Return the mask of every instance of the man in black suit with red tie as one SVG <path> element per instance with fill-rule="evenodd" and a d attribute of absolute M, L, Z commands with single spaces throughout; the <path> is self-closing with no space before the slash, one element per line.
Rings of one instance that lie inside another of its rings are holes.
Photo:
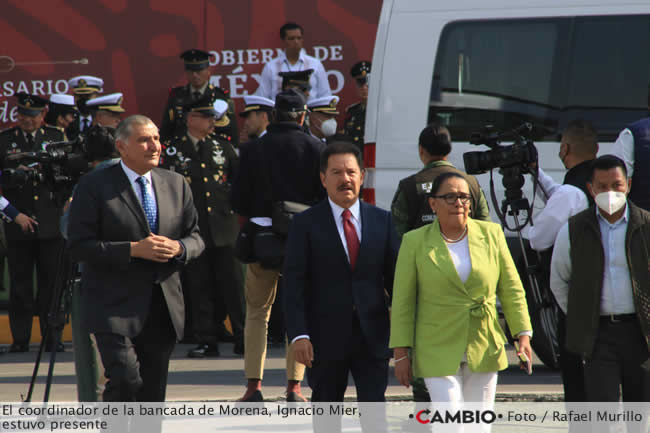
<path fill-rule="evenodd" d="M 122 161 L 106 169 L 94 171 L 83 177 L 78 185 L 70 208 L 68 229 L 70 254 L 73 261 L 82 263 L 81 309 L 83 322 L 95 336 L 108 381 L 103 396 L 103 401 L 164 401 L 170 356 L 176 341 L 183 337 L 184 308 L 179 271 L 184 264 L 200 255 L 205 246 L 199 234 L 197 212 L 193 203 L 190 187 L 181 175 L 158 167 L 161 149 L 157 127 L 148 117 L 136 115 L 123 119 L 116 131 L 116 146 Z"/>
<path fill-rule="evenodd" d="M 369 402 L 383 402 L 388 378 L 389 301 L 399 244 L 389 213 L 359 200 L 359 192 L 364 176 L 359 149 L 351 143 L 339 142 L 328 146 L 321 155 L 321 180 L 328 193 L 328 199 L 294 217 L 289 234 L 283 275 L 284 281 L 284 297 L 288 337 L 295 351 L 296 360 L 306 365 L 309 385 L 312 389 L 312 402 L 342 402 L 350 371 L 355 382 L 358 401 Z"/>

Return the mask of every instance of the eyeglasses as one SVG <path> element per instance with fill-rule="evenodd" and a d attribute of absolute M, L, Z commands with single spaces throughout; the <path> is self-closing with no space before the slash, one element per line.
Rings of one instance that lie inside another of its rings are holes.
<path fill-rule="evenodd" d="M 451 205 L 455 204 L 458 199 L 460 199 L 461 203 L 464 205 L 468 203 L 471 197 L 470 195 L 466 194 L 456 194 L 451 193 L 443 195 L 435 196 L 434 195 L 435 198 L 444 199 L 447 204 Z"/>

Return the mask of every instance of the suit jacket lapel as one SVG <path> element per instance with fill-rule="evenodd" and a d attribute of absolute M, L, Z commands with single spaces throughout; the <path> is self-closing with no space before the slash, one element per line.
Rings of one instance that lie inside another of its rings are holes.
<path fill-rule="evenodd" d="M 365 203 L 360 200 L 360 210 L 361 232 L 360 247 L 356 263 L 355 269 L 359 269 L 361 265 L 362 260 L 366 257 L 371 257 L 368 251 L 370 240 L 371 242 L 372 238 L 370 231 L 372 225 L 369 209 L 369 205 Z"/>
<path fill-rule="evenodd" d="M 169 186 L 162 176 L 153 168 L 151 172 L 152 185 L 156 196 L 157 211 L 158 219 L 158 234 L 167 235 L 170 231 L 169 219 L 167 217 L 171 214 L 165 206 L 168 202 L 163 198 L 168 197 Z"/>
<path fill-rule="evenodd" d="M 439 223 L 435 221 L 431 224 L 431 228 L 428 232 L 428 236 L 427 243 L 431 249 L 429 250 L 428 255 L 431 261 L 448 280 L 453 286 L 466 293 L 467 293 L 465 286 L 460 279 L 450 255 L 447 247 L 441 235 L 440 230 Z"/>
<path fill-rule="evenodd" d="M 467 287 L 479 288 L 483 291 L 484 283 L 473 280 L 480 278 L 476 270 L 485 268 L 488 264 L 485 260 L 489 253 L 486 249 L 487 244 L 485 240 L 485 236 L 479 225 L 474 223 L 470 218 L 468 221 L 468 244 L 471 262 L 471 270 L 465 285 Z"/>
<path fill-rule="evenodd" d="M 143 208 L 139 201 L 127 176 L 120 164 L 117 164 L 112 168 L 117 172 L 115 177 L 117 178 L 116 187 L 122 199 L 126 205 L 136 217 L 142 229 L 148 234 L 150 231 Z"/>

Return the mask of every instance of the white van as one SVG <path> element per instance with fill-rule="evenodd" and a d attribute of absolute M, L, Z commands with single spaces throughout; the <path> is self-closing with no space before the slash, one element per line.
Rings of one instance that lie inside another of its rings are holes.
<path fill-rule="evenodd" d="M 618 134 L 628 123 L 647 116 L 650 75 L 650 2 L 646 0 L 630 1 L 554 0 L 384 0 L 374 50 L 366 122 L 367 164 L 371 169 L 366 183 L 367 197 L 375 196 L 377 205 L 388 210 L 399 180 L 423 168 L 417 153 L 417 138 L 424 125 L 435 119 L 442 121 L 451 131 L 453 146 L 449 161 L 463 170 L 463 152 L 488 150 L 487 146 L 473 146 L 468 143 L 470 135 L 490 123 L 502 132 L 529 121 L 534 127 L 532 137 L 539 152 L 540 166 L 560 183 L 565 171 L 558 157 L 559 135 L 570 120 L 581 118 L 591 121 L 599 132 L 600 154 L 609 153 Z M 494 221 L 498 221 L 489 196 L 489 174 L 477 176 L 488 199 Z M 501 178 L 494 176 L 499 203 L 503 197 Z M 524 193 L 532 200 L 532 183 L 527 175 Z M 543 207 L 538 199 L 535 208 Z"/>
<path fill-rule="evenodd" d="M 565 170 L 558 156 L 560 133 L 571 120 L 582 118 L 591 121 L 599 133 L 600 154 L 610 153 L 619 132 L 633 121 L 647 116 L 650 78 L 650 2 L 646 0 L 543 0 L 384 0 L 374 50 L 367 111 L 364 156 L 368 170 L 363 198 L 389 210 L 399 180 L 422 169 L 417 150 L 418 134 L 432 120 L 442 121 L 451 131 L 453 146 L 450 161 L 458 168 L 465 169 L 462 153 L 489 149 L 468 144 L 469 137 L 489 123 L 499 131 L 509 131 L 528 121 L 533 125 L 532 137 L 538 150 L 540 166 L 558 182 L 562 182 Z M 556 365 L 551 347 L 557 348 L 554 327 L 540 325 L 540 314 L 555 314 L 548 288 L 543 288 L 542 302 L 533 295 L 522 273 L 521 248 L 513 247 L 514 233 L 506 233 L 526 289 L 536 335 L 532 346 L 546 365 Z M 493 221 L 498 221 L 490 195 L 489 173 L 478 177 L 490 205 Z M 504 193 L 501 178 L 494 169 L 496 192 L 500 208 Z M 533 195 L 531 177 L 527 175 L 523 193 L 532 201 Z M 544 207 L 537 199 L 535 209 Z"/>

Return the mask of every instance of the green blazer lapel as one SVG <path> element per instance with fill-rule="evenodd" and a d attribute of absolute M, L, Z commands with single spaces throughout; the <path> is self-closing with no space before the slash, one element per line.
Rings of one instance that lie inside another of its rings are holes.
<path fill-rule="evenodd" d="M 430 248 L 428 255 L 431 261 L 449 281 L 454 286 L 466 293 L 467 291 L 459 276 L 449 253 L 449 251 L 441 235 L 439 225 L 437 221 L 434 221 L 431 225 L 431 229 L 427 231 L 428 236 L 426 244 Z"/>
<path fill-rule="evenodd" d="M 465 284 L 466 287 L 475 288 L 479 288 L 483 292 L 485 283 L 481 281 L 480 277 L 477 270 L 489 267 L 489 260 L 486 239 L 481 227 L 469 218 L 468 221 L 468 241 L 471 263 L 471 270 L 468 278 Z M 477 293 L 480 295 L 484 295 L 485 293 Z"/>

